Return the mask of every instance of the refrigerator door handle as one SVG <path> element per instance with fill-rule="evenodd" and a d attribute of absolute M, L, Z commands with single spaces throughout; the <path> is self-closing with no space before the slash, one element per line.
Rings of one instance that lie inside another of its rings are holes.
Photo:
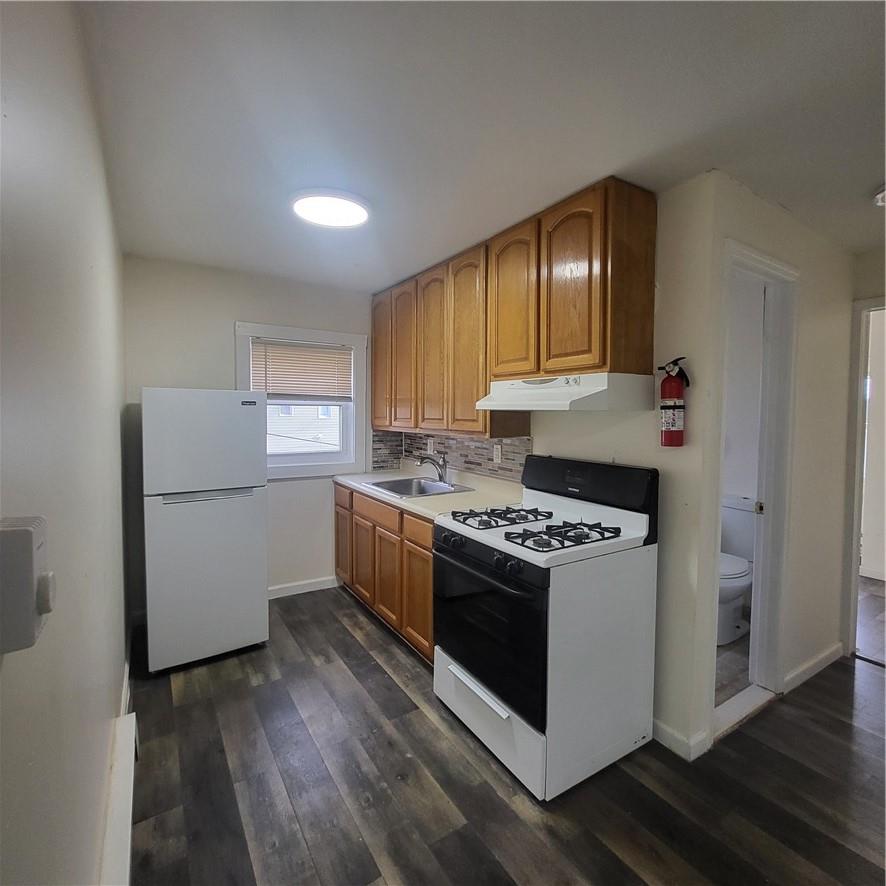
<path fill-rule="evenodd" d="M 255 487 L 227 489 L 208 491 L 168 494 L 161 495 L 161 500 L 164 505 L 228 499 L 254 495 Z"/>

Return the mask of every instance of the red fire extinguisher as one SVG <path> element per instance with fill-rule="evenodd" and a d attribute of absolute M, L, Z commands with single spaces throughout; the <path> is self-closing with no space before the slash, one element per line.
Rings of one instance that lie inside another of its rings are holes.
<path fill-rule="evenodd" d="M 684 422 L 685 414 L 684 389 L 690 387 L 690 379 L 680 364 L 686 357 L 678 357 L 658 368 L 666 373 L 661 383 L 660 394 L 661 429 L 661 447 L 681 447 L 684 442 Z"/>

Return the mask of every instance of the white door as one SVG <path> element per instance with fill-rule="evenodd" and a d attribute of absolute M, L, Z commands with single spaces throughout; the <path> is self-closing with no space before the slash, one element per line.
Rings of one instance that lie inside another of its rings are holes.
<path fill-rule="evenodd" d="M 199 493 L 149 497 L 145 499 L 145 519 L 148 643 L 149 669 L 155 671 L 265 641 L 268 637 L 267 569 L 267 488 L 263 487 L 205 495 Z"/>
<path fill-rule="evenodd" d="M 144 495 L 262 486 L 267 482 L 266 428 L 267 418 L 266 395 L 260 392 L 158 388 L 144 388 L 142 392 L 142 420 Z"/>

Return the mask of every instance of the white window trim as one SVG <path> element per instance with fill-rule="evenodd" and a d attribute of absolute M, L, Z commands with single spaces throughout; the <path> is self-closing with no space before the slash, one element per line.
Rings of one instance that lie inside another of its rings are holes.
<path fill-rule="evenodd" d="M 354 442 L 351 461 L 335 461 L 318 457 L 317 462 L 292 464 L 268 463 L 268 476 L 270 480 L 326 477 L 346 473 L 360 473 L 365 470 L 366 456 L 366 442 L 367 336 L 293 327 L 235 322 L 235 377 L 238 390 L 250 390 L 250 346 L 252 338 L 265 338 L 286 341 L 308 342 L 343 345 L 352 349 L 354 373 L 353 383 L 353 434 Z"/>

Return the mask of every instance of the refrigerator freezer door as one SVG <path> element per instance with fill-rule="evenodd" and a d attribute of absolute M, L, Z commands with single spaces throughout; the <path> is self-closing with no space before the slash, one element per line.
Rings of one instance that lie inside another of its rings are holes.
<path fill-rule="evenodd" d="M 267 487 L 251 489 L 225 490 L 200 496 L 192 495 L 157 496 L 145 498 L 146 580 L 149 670 L 159 670 L 265 641 L 268 635 L 267 568 Z"/>
<path fill-rule="evenodd" d="M 265 394 L 259 392 L 160 388 L 144 388 L 142 394 L 142 419 L 144 495 L 262 486 L 267 480 L 266 429 L 267 415 Z"/>

